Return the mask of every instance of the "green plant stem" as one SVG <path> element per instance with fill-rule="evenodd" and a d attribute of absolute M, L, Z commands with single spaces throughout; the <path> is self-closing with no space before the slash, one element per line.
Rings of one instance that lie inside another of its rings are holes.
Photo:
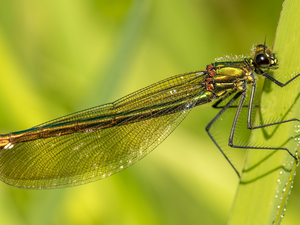
<path fill-rule="evenodd" d="M 280 224 L 282 218 L 286 210 L 285 208 L 290 193 L 297 164 L 293 158 L 285 151 L 255 150 L 249 150 L 246 159 L 242 175 L 234 203 L 232 209 L 228 224 Z M 300 1 L 286 0 L 283 7 L 277 29 L 274 50 L 279 61 L 279 68 L 272 74 L 276 79 L 285 82 L 300 72 L 300 38 L 300 17 L 298 11 L 300 7 Z M 296 80 L 285 87 L 279 87 L 266 79 L 261 99 L 260 108 L 256 120 L 256 124 L 262 124 L 294 118 L 299 118 L 300 105 L 298 100 L 300 84 L 299 80 Z M 294 154 L 298 153 L 299 145 L 299 122 L 291 122 L 263 129 L 253 130 L 250 141 L 258 146 L 283 147 L 287 148 Z"/>

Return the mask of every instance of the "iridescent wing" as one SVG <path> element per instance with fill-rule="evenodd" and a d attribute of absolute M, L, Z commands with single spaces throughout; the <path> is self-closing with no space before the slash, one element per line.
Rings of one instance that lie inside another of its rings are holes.
<path fill-rule="evenodd" d="M 144 157 L 162 142 L 182 121 L 197 102 L 197 96 L 204 91 L 203 82 L 205 78 L 205 73 L 199 71 L 178 75 L 149 86 L 122 98 L 112 103 L 96 107 L 53 120 L 35 127 L 49 131 L 58 124 L 67 123 L 77 123 L 96 118 L 100 121 L 107 121 L 108 116 L 111 121 L 121 121 L 105 129 L 96 129 L 101 123 L 83 132 L 76 132 L 71 134 L 37 139 L 24 142 L 15 143 L 12 148 L 3 148 L 0 152 L 0 178 L 3 182 L 16 187 L 30 189 L 45 189 L 75 186 L 102 179 L 129 167 Z M 121 120 L 117 118 L 126 118 Z"/>

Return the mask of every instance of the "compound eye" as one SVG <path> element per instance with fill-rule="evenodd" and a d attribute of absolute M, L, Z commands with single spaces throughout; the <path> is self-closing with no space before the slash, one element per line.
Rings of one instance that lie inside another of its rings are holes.
<path fill-rule="evenodd" d="M 270 63 L 268 57 L 264 54 L 258 54 L 255 59 L 256 63 L 259 67 L 264 67 L 262 68 L 267 67 L 271 64 Z"/>

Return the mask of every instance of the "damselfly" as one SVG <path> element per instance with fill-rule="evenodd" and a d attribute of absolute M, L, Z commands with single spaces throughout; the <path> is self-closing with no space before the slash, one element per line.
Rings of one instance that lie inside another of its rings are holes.
<path fill-rule="evenodd" d="M 256 89 L 256 81 L 255 74 L 263 76 L 282 87 L 288 84 L 300 75 L 295 76 L 284 84 L 280 82 L 267 73 L 267 71 L 276 69 L 278 65 L 277 59 L 272 51 L 264 45 L 258 45 L 254 49 L 251 57 L 233 61 L 216 62 L 208 65 L 205 70 L 196 71 L 173 76 L 130 94 L 114 102 L 85 110 L 50 121 L 26 130 L 0 135 L 0 178 L 3 182 L 16 187 L 30 189 L 45 189 L 67 187 L 83 184 L 105 178 L 126 168 L 137 162 L 149 153 L 163 141 L 180 123 L 194 107 L 216 100 L 213 107 L 222 109 L 206 127 L 206 132 L 239 176 L 238 172 L 224 153 L 210 132 L 211 127 L 220 116 L 239 99 L 229 138 L 229 146 L 236 148 L 261 149 L 271 149 L 284 150 L 297 160 L 297 159 L 288 149 L 280 147 L 274 148 L 243 145 L 235 145 L 233 141 L 238 119 L 246 98 L 247 87 L 251 85 L 249 100 L 247 125 L 248 129 L 255 129 L 297 120 L 293 119 L 257 126 L 252 125 L 251 117 L 253 109 L 254 96 Z M 232 98 L 223 106 L 219 105 L 227 98 Z"/>

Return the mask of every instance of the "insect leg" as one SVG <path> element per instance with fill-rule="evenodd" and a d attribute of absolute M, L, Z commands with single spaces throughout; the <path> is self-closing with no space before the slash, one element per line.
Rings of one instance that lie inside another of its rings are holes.
<path fill-rule="evenodd" d="M 299 119 L 295 118 L 290 119 L 278 122 L 271 123 L 258 126 L 252 126 L 251 116 L 252 114 L 252 108 L 254 97 L 256 87 L 255 80 L 254 81 L 252 84 L 252 88 L 251 92 L 249 105 L 248 116 L 247 125 L 248 129 L 256 129 L 280 124 L 293 121 L 300 121 Z M 270 74 L 264 73 L 261 74 L 273 82 L 277 85 L 281 87 L 284 87 L 295 79 L 300 76 L 300 74 L 297 75 L 285 83 L 282 83 L 269 75 Z"/>
<path fill-rule="evenodd" d="M 285 83 L 283 83 L 279 81 L 270 75 L 266 73 L 263 72 L 261 75 L 266 77 L 268 79 L 275 83 L 277 85 L 281 87 L 284 87 L 285 86 L 294 80 L 298 77 L 300 77 L 300 74 L 296 75 L 296 76 L 289 80 Z"/>
<path fill-rule="evenodd" d="M 229 141 L 229 146 L 236 148 L 258 149 L 273 150 L 282 150 L 287 151 L 295 160 L 299 160 L 286 148 L 280 147 L 260 147 L 250 146 L 244 145 L 246 146 L 240 145 L 234 145 L 233 142 L 235 131 L 236 126 L 240 113 L 246 97 L 246 92 L 244 92 L 241 96 L 239 104 L 235 115 L 234 120 L 230 134 Z M 247 124 L 248 129 L 255 129 L 274 125 L 283 123 L 298 120 L 296 121 L 300 121 L 298 119 L 294 119 L 268 124 L 263 125 L 254 127 L 251 124 L 251 117 L 253 105 L 253 103 L 256 87 L 255 79 L 254 78 L 252 85 L 249 104 Z"/>
<path fill-rule="evenodd" d="M 205 129 L 207 133 L 211 139 L 214 143 L 225 158 L 234 170 L 238 176 L 239 178 L 240 176 L 240 175 L 236 168 L 234 166 L 223 151 L 217 143 L 209 131 L 212 126 L 219 117 L 233 104 L 235 100 L 236 100 L 240 97 L 243 92 L 237 92 L 234 97 L 222 108 L 219 112 L 209 123 L 206 127 Z M 220 99 L 217 103 L 219 104 L 223 99 L 220 102 Z"/>
<path fill-rule="evenodd" d="M 235 92 L 236 92 L 236 90 L 232 90 L 234 91 L 229 92 L 223 97 L 217 100 L 212 106 L 213 108 L 217 109 L 221 109 L 225 107 L 225 105 L 220 106 L 218 105 L 231 95 Z M 237 105 L 233 106 L 231 105 L 227 108 L 236 108 L 238 107 Z M 250 106 L 246 105 L 243 105 L 244 108 L 248 108 Z M 254 108 L 259 107 L 259 105 L 253 105 Z"/>

